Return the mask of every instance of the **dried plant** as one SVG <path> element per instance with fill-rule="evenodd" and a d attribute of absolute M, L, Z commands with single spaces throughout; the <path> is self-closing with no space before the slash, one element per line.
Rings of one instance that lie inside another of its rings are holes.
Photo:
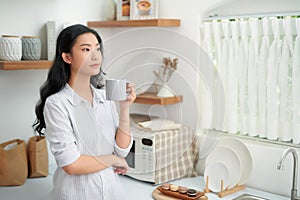
<path fill-rule="evenodd" d="M 160 67 L 158 71 L 156 71 L 154 70 L 153 72 L 158 79 L 162 82 L 168 82 L 171 77 L 176 69 L 177 69 L 178 62 L 178 58 L 171 59 L 170 57 L 164 57 L 163 59 L 163 63 Z"/>

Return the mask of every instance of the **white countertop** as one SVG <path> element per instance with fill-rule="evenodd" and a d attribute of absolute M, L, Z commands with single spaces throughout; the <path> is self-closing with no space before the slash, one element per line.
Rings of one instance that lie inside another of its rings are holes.
<path fill-rule="evenodd" d="M 24 185 L 20 186 L 4 187 L 0 187 L 0 200 L 14 200 L 18 199 L 27 200 L 40 200 L 47 199 L 47 196 L 52 187 L 52 177 L 50 174 L 48 177 L 44 178 L 27 179 Z M 128 200 L 141 200 L 139 199 L 148 200 L 153 200 L 152 193 L 158 185 L 154 185 L 150 183 L 139 181 L 126 176 L 120 176 L 120 179 L 126 192 Z M 218 198 L 217 194 L 210 193 L 206 194 L 209 200 L 220 200 L 218 199 L 226 200 L 230 200 L 244 193 L 253 194 L 257 196 L 263 197 L 267 198 L 271 200 L 289 200 L 289 198 L 249 188 L 243 190 L 227 196 L 222 198 Z M 184 178 L 176 181 L 170 182 L 175 184 L 203 191 L 205 185 L 203 177 L 199 177 L 191 178 Z"/>
<path fill-rule="evenodd" d="M 153 185 L 153 184 L 140 181 L 131 178 L 126 176 L 121 176 L 120 178 L 129 200 L 137 200 L 142 199 L 149 200 L 153 200 L 152 195 L 152 193 L 158 185 Z M 241 195 L 245 193 L 250 194 L 252 194 L 256 196 L 263 197 L 272 200 L 289 200 L 289 198 L 266 192 L 249 188 L 245 188 L 245 189 L 230 195 L 226 196 L 222 198 L 218 198 L 217 194 L 211 193 L 207 193 L 206 196 L 207 196 L 209 200 L 230 200 Z M 185 178 L 170 182 L 177 185 L 184 186 L 202 191 L 205 187 L 205 183 L 203 178 L 201 175 L 200 177 L 190 178 Z"/>

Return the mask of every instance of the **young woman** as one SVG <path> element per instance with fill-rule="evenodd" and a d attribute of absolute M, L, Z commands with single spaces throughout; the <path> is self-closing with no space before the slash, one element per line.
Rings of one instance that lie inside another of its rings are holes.
<path fill-rule="evenodd" d="M 128 166 L 124 158 L 128 153 L 132 144 L 132 137 L 130 133 L 129 114 L 129 107 L 136 97 L 134 86 L 130 84 L 127 87 L 128 96 L 127 100 L 119 101 L 119 116 L 116 110 L 114 102 L 106 100 L 105 93 L 99 80 L 101 79 L 102 49 L 102 41 L 97 32 L 83 25 L 74 25 L 66 28 L 60 33 L 57 39 L 56 56 L 52 67 L 49 72 L 47 80 L 41 88 L 40 93 L 40 100 L 36 107 L 36 113 L 37 119 L 34 125 L 34 129 L 40 134 L 44 134 L 49 142 L 51 150 L 56 160 L 58 167 L 54 175 L 53 182 L 53 189 L 51 193 L 51 199 L 60 200 L 86 200 L 106 199 L 110 200 L 119 199 L 124 199 L 124 195 L 118 178 L 118 174 L 124 174 L 128 171 Z"/>

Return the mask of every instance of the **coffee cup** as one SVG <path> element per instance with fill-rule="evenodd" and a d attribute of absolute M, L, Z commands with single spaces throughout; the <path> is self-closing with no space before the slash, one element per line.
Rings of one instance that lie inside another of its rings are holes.
<path fill-rule="evenodd" d="M 148 15 L 150 14 L 151 6 L 151 2 L 142 0 L 141 2 L 140 0 L 137 4 L 138 11 L 139 15 Z"/>
<path fill-rule="evenodd" d="M 106 98 L 108 100 L 115 101 L 119 101 L 126 100 L 127 96 L 126 89 L 127 81 L 123 79 L 108 79 L 106 80 L 105 80 Z"/>

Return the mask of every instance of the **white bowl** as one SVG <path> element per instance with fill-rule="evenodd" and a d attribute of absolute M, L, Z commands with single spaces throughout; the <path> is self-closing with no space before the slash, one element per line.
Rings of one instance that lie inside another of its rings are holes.
<path fill-rule="evenodd" d="M 237 185 L 241 177 L 242 172 L 241 171 L 241 162 L 237 154 L 231 149 L 226 146 L 218 145 L 213 150 L 208 156 L 206 160 L 206 166 L 207 166 L 211 163 L 217 162 L 221 162 L 225 164 L 228 168 L 229 173 L 228 184 L 228 188 L 230 189 Z"/>
<path fill-rule="evenodd" d="M 221 162 L 213 162 L 206 166 L 204 173 L 205 181 L 209 189 L 214 192 L 220 192 L 221 190 L 221 181 L 223 181 L 223 189 L 225 189 L 228 185 L 229 173 L 228 168 L 225 163 Z M 207 176 L 209 178 L 207 179 L 206 178 Z M 206 182 L 207 180 L 208 180 L 208 182 Z"/>
<path fill-rule="evenodd" d="M 241 169 L 242 173 L 239 181 L 238 182 L 239 185 L 241 185 L 245 184 L 251 174 L 253 166 L 253 162 L 251 154 L 247 147 L 243 142 L 236 138 L 228 137 L 222 137 L 218 142 L 216 146 L 226 146 L 236 152 L 241 162 Z"/>

